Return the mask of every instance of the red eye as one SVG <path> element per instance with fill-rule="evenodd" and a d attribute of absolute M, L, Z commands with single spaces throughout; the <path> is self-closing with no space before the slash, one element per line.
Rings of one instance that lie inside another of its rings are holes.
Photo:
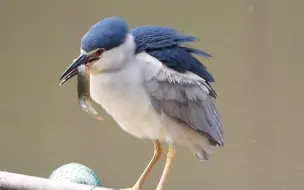
<path fill-rule="evenodd" d="M 95 53 L 95 55 L 99 57 L 104 51 L 104 50 L 105 49 L 102 48 L 98 49 Z"/>

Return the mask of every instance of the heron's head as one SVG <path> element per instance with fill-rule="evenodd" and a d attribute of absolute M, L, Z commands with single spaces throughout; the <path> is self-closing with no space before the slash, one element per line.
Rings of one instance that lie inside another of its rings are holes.
<path fill-rule="evenodd" d="M 77 57 L 74 61 L 66 70 L 62 75 L 60 79 L 60 84 L 62 84 L 77 74 L 77 68 L 81 65 L 85 65 L 88 70 L 89 70 L 90 74 L 95 75 L 104 72 L 109 72 L 117 70 L 123 67 L 125 65 L 123 63 L 132 55 L 134 55 L 135 47 L 133 37 L 129 33 L 129 28 L 127 23 L 122 19 L 118 17 L 109 17 L 94 24 L 85 35 L 81 38 L 81 52 L 78 58 Z"/>

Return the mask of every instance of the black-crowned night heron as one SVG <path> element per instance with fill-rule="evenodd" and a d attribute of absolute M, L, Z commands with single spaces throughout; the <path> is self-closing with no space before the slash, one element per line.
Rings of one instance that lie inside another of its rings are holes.
<path fill-rule="evenodd" d="M 197 41 L 195 37 L 182 34 L 171 28 L 159 26 L 142 26 L 129 30 L 128 24 L 122 19 L 118 17 L 109 17 L 93 25 L 81 40 L 81 54 L 68 68 L 60 78 L 61 84 L 79 73 L 78 68 L 85 66 L 90 78 L 90 95 L 94 101 L 100 105 L 107 113 L 113 117 L 121 128 L 128 133 L 140 139 L 151 139 L 154 144 L 154 156 L 132 189 L 140 190 L 149 173 L 161 155 L 162 149 L 160 143 L 164 142 L 169 144 L 167 159 L 157 190 L 161 190 L 163 186 L 175 155 L 173 144 L 184 145 L 200 160 L 207 160 L 211 154 L 212 147 L 217 145 L 224 146 L 223 131 L 219 116 L 212 99 L 216 97 L 216 93 L 210 84 L 214 79 L 204 66 L 191 54 L 196 54 L 207 58 L 211 55 L 192 47 L 183 46 L 184 43 Z"/>

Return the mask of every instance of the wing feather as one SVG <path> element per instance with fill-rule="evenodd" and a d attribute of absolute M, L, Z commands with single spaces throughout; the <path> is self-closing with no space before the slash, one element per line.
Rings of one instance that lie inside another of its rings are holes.
<path fill-rule="evenodd" d="M 195 54 L 202 57 L 207 58 L 212 57 L 207 53 L 193 47 L 186 47 L 185 45 L 189 46 L 190 44 L 199 40 L 196 37 L 184 34 L 172 28 L 161 26 L 140 26 L 133 29 L 129 32 L 135 37 L 136 53 L 146 52 L 160 61 L 168 67 L 178 72 L 183 73 L 187 71 L 190 71 L 203 78 L 208 82 L 213 82 L 215 81 L 212 75 L 208 71 L 204 64 L 194 57 Z"/>
<path fill-rule="evenodd" d="M 162 112 L 175 119 L 183 122 L 189 127 L 208 137 L 210 141 L 221 146 L 224 145 L 223 133 L 222 126 L 219 115 L 212 100 L 211 91 L 214 91 L 207 82 L 202 78 L 191 72 L 180 73 L 167 67 L 159 61 L 146 53 L 139 55 L 141 58 L 140 62 L 142 62 L 144 72 L 144 85 L 154 108 L 158 113 Z M 150 67 L 154 68 L 153 73 Z"/>

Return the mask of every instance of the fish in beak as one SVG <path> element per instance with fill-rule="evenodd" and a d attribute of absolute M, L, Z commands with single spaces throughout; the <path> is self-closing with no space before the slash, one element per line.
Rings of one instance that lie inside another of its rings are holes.
<path fill-rule="evenodd" d="M 99 120 L 103 120 L 103 118 L 95 109 L 93 105 L 93 100 L 91 99 L 90 92 L 90 75 L 86 68 L 86 64 L 92 60 L 100 59 L 99 58 L 99 52 L 93 54 L 94 56 L 91 54 L 82 54 L 76 59 L 74 61 L 64 72 L 60 78 L 60 85 L 64 84 L 67 81 L 77 75 L 77 83 L 78 101 L 83 111 L 86 112 L 91 115 L 95 118 Z"/>
<path fill-rule="evenodd" d="M 86 54 L 81 54 L 78 58 L 74 60 L 74 61 L 64 72 L 61 76 L 59 82 L 61 83 L 59 84 L 60 86 L 62 85 L 70 79 L 74 77 L 74 76 L 78 74 L 78 69 L 77 69 L 80 65 L 85 64 L 86 64 L 86 63 L 88 59 L 88 55 Z"/>

